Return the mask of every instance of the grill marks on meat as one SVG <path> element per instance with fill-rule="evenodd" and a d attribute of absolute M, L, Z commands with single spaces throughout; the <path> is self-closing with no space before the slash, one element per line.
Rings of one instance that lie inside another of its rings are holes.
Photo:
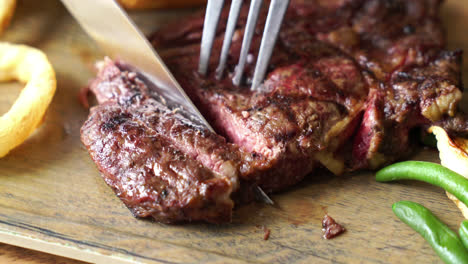
<path fill-rule="evenodd" d="M 353 159 L 354 169 L 365 168 L 376 168 L 402 157 L 402 153 L 409 153 L 411 148 L 409 132 L 414 128 L 453 118 L 457 110 L 457 106 L 461 98 L 460 64 L 461 52 L 444 51 L 445 39 L 438 15 L 438 11 L 441 1 L 433 0 L 402 1 L 398 0 L 388 1 L 371 0 L 363 2 L 348 23 L 330 32 L 317 35 L 319 39 L 331 43 L 353 56 L 363 69 L 371 72 L 377 83 L 371 86 L 368 102 L 363 121 L 354 140 Z M 467 130 L 467 122 L 455 131 L 449 126 L 445 127 L 456 134 Z"/>
<path fill-rule="evenodd" d="M 443 31 L 438 15 L 441 0 L 416 0 L 412 1 L 394 0 L 345 0 L 331 1 L 297 0 L 291 2 L 271 63 L 272 67 L 265 83 L 263 93 L 252 96 L 242 89 L 231 87 L 229 73 L 222 82 L 216 82 L 211 75 L 204 83 L 198 82 L 199 77 L 190 73 L 194 71 L 198 57 L 199 47 L 183 35 L 174 35 L 164 39 L 162 35 L 153 39 L 155 46 L 164 48 L 169 43 L 178 43 L 178 47 L 169 51 L 165 56 L 178 79 L 182 82 L 196 102 L 215 123 L 238 116 L 246 109 L 263 109 L 262 102 L 272 105 L 276 103 L 274 87 L 286 86 L 288 90 L 281 87 L 287 109 L 279 111 L 286 117 L 274 131 L 294 131 L 293 126 L 299 124 L 295 118 L 301 115 L 293 111 L 295 102 L 289 96 L 301 93 L 322 103 L 333 103 L 348 112 L 332 115 L 341 120 L 346 116 L 351 120 L 334 130 L 327 130 L 328 118 L 323 118 L 311 126 L 318 135 L 339 135 L 335 142 L 314 138 L 315 145 L 321 145 L 328 150 L 326 159 L 312 158 L 336 173 L 343 172 L 345 164 L 349 170 L 376 168 L 397 159 L 410 152 L 410 132 L 415 128 L 428 125 L 435 122 L 446 124 L 451 133 L 466 133 L 468 125 L 458 116 L 456 122 L 451 121 L 456 114 L 461 95 L 460 64 L 461 52 L 451 52 L 444 50 L 445 43 Z M 245 139 L 249 134 L 245 132 L 241 133 L 232 125 L 223 123 L 217 126 L 229 140 L 235 142 L 245 149 L 251 150 L 252 143 Z M 251 134 L 250 139 L 254 139 L 257 144 L 266 145 L 273 135 L 259 132 L 255 129 L 247 128 Z M 229 61 L 232 71 L 237 61 L 242 39 L 234 37 Z M 249 66 L 254 65 L 263 24 L 261 20 L 258 25 L 251 52 L 252 62 Z M 314 72 L 319 61 L 324 61 L 323 67 L 315 71 L 316 75 L 309 75 L 307 84 L 294 81 L 301 78 L 303 72 Z M 351 155 L 331 155 L 338 148 L 343 149 L 352 148 Z M 212 54 L 219 54 L 223 36 L 219 34 Z M 237 35 L 242 36 L 245 20 L 240 18 Z M 213 104 L 213 101 L 229 101 L 239 107 Z M 218 59 L 213 55 L 210 67 L 214 72 Z M 354 114 L 361 110 L 362 121 L 358 125 Z M 351 147 L 339 144 L 348 141 L 354 141 Z M 361 102 L 360 94 L 365 92 L 366 102 Z M 344 80 L 349 80 L 342 88 L 338 84 Z M 263 96 L 269 100 L 253 100 Z M 330 111 L 334 106 L 322 105 Z M 181 54 L 186 57 L 183 62 L 179 59 Z M 350 66 L 355 67 L 355 71 L 348 71 Z M 297 126 L 297 131 L 308 128 Z M 252 75 L 251 66 L 246 75 Z M 253 116 L 248 111 L 244 116 Z M 224 107 L 229 110 L 220 111 Z M 351 98 L 355 100 L 342 101 Z"/>
<path fill-rule="evenodd" d="M 98 165 L 106 181 L 135 216 L 141 217 L 152 216 L 158 221 L 203 220 L 214 222 L 229 221 L 233 204 L 229 197 L 233 185 L 228 178 L 221 178 L 203 165 L 182 152 L 168 140 L 160 136 L 145 124 L 149 120 L 136 109 L 128 109 L 124 110 L 116 104 L 105 104 L 94 108 L 90 116 L 91 121 L 86 123 L 83 129 L 83 141 L 88 147 L 91 155 Z"/>
<path fill-rule="evenodd" d="M 230 221 L 233 205 L 231 194 L 239 189 L 238 174 L 240 153 L 236 147 L 225 142 L 224 138 L 197 127 L 180 115 L 175 114 L 161 103 L 150 97 L 144 91 L 148 88 L 134 74 L 119 70 L 119 67 L 108 60 L 101 70 L 98 79 L 90 86 L 102 104 L 93 108 L 89 118 L 82 128 L 82 140 L 106 181 L 136 217 L 144 217 L 151 216 L 161 222 L 171 222 L 201 220 L 216 223 Z M 140 88 L 132 91 L 136 87 Z"/>
<path fill-rule="evenodd" d="M 397 71 L 388 82 L 376 84 L 372 86 L 363 120 L 354 141 L 353 160 L 354 158 L 355 169 L 362 168 L 370 168 L 374 169 L 402 157 L 405 153 L 409 154 L 412 147 L 410 140 L 410 131 L 414 128 L 427 126 L 435 122 L 452 119 L 457 111 L 457 106 L 462 96 L 460 89 L 459 70 L 459 52 L 440 52 L 442 53 L 425 67 L 413 67 L 403 71 Z M 459 132 L 467 131 L 467 122 L 457 128 Z M 448 126 L 443 126 L 450 131 L 455 131 Z"/>
<path fill-rule="evenodd" d="M 368 85 L 360 68 L 351 57 L 336 48 L 312 38 L 305 38 L 297 42 L 293 42 L 287 45 L 279 45 L 271 62 L 277 67 L 267 76 L 261 91 L 253 92 L 247 87 L 234 87 L 228 75 L 223 81 L 216 81 L 213 76 L 205 78 L 193 73 L 196 68 L 198 49 L 182 48 L 183 56 L 167 56 L 165 60 L 178 80 L 194 101 L 210 120 L 217 131 L 251 155 L 246 155 L 246 162 L 241 169 L 241 177 L 249 181 L 253 181 L 268 192 L 280 190 L 297 183 L 318 166 L 324 166 L 336 174 L 342 174 L 345 169 L 343 157 L 336 156 L 335 151 L 351 137 L 366 101 Z M 213 54 L 217 54 L 223 38 L 217 38 Z M 240 39 L 233 42 L 233 47 L 240 47 Z M 216 61 L 212 61 L 211 69 L 215 68 Z"/>
<path fill-rule="evenodd" d="M 91 87 L 101 105 L 93 109 L 82 130 L 82 139 L 107 182 L 137 216 L 152 216 L 161 221 L 203 220 L 211 222 L 229 221 L 233 204 L 231 197 L 243 196 L 257 184 L 269 193 L 296 184 L 318 167 L 325 167 L 336 174 L 364 168 L 376 168 L 407 155 L 411 147 L 410 133 L 413 129 L 435 124 L 442 126 L 452 134 L 468 135 L 468 118 L 456 108 L 461 98 L 460 64 L 461 52 L 446 51 L 443 30 L 437 14 L 441 0 L 332 0 L 292 0 L 270 63 L 269 73 L 259 92 L 250 92 L 248 76 L 252 76 L 267 10 L 265 5 L 260 16 L 246 68 L 244 86 L 234 88 L 231 79 L 240 52 L 248 5 L 244 5 L 233 40 L 224 79 L 218 81 L 214 77 L 229 9 L 223 11 L 210 62 L 211 73 L 205 78 L 196 73 L 203 22 L 203 13 L 198 14 L 158 31 L 151 40 L 188 94 L 220 134 L 228 140 L 194 125 L 180 115 L 172 113 L 163 103 L 162 99 L 134 73 L 124 71 L 122 66 L 108 61 L 104 63 Z M 139 193 L 151 193 L 148 198 L 140 198 Z"/>

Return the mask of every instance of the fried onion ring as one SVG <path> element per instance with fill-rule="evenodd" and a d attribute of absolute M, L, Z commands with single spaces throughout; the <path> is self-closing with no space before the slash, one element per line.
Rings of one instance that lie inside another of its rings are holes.
<path fill-rule="evenodd" d="M 10 150 L 19 145 L 39 126 L 56 90 L 56 80 L 55 73 L 45 54 L 37 49 L 23 45 L 19 45 L 0 42 L 0 81 L 7 81 L 16 80 L 26 84 L 19 96 L 7 113 L 0 117 L 0 157 L 5 156 Z"/>
<path fill-rule="evenodd" d="M 16 0 L 0 0 L 0 33 L 2 33 L 8 26 L 9 25 L 14 13 L 16 5 Z"/>

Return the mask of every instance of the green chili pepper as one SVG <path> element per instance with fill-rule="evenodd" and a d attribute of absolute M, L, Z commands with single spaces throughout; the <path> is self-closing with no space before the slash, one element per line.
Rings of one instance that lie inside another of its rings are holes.
<path fill-rule="evenodd" d="M 468 263 L 468 251 L 458 237 L 456 233 L 451 230 L 426 208 L 419 204 L 408 201 L 401 201 L 393 204 L 392 208 L 395 215 L 421 235 L 432 247 L 442 260 L 446 263 Z"/>
<path fill-rule="evenodd" d="M 380 182 L 384 182 L 396 180 L 420 180 L 443 188 L 455 196 L 466 205 L 468 205 L 468 180 L 462 176 L 445 167 L 435 163 L 416 161 L 406 161 L 404 162 L 396 163 L 386 167 L 377 172 L 376 176 L 376 180 Z"/>
<path fill-rule="evenodd" d="M 461 224 L 460 226 L 459 233 L 460 238 L 466 249 L 467 248 L 468 250 L 468 221 L 466 220 L 464 220 Z"/>

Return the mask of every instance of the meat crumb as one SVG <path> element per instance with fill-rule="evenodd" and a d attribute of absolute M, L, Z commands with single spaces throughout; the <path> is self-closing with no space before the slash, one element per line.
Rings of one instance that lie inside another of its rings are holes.
<path fill-rule="evenodd" d="M 263 239 L 266 240 L 268 240 L 270 236 L 271 230 L 266 227 L 267 226 L 263 226 L 264 235 Z"/>
<path fill-rule="evenodd" d="M 323 238 L 327 239 L 331 239 L 343 233 L 346 229 L 335 221 L 334 219 L 327 214 L 326 214 L 323 219 L 322 224 L 323 229 L 321 230 L 325 233 L 323 233 Z"/>

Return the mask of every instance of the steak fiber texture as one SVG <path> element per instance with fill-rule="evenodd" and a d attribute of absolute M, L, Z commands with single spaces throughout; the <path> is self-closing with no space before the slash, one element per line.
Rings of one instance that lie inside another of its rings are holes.
<path fill-rule="evenodd" d="M 105 60 L 99 67 L 99 72 L 91 87 L 99 102 L 82 128 L 82 140 L 106 181 L 137 217 L 151 216 L 162 222 L 205 221 L 216 223 L 229 222 L 234 203 L 251 200 L 256 185 L 269 193 L 285 189 L 312 175 L 315 170 L 324 168 L 337 175 L 361 169 L 375 169 L 408 156 L 417 142 L 413 137 L 432 124 L 438 124 L 452 134 L 466 135 L 468 131 L 467 117 L 457 108 L 462 96 L 461 67 L 462 51 L 446 51 L 444 32 L 438 16 L 441 1 L 433 0 L 393 1 L 383 0 L 344 0 L 320 1 L 292 0 L 271 59 L 267 78 L 258 90 L 252 91 L 249 84 L 255 64 L 268 6 L 266 2 L 258 22 L 242 85 L 237 87 L 232 84 L 232 77 L 239 55 L 249 5 L 244 6 L 233 39 L 226 72 L 221 80 L 214 78 L 229 9 L 224 10 L 213 49 L 208 76 L 200 76 L 197 71 L 203 20 L 203 11 L 159 30 L 150 39 L 184 89 L 216 130 L 215 134 L 185 118 L 181 110 L 171 109 L 149 84 L 136 73 L 126 70 L 122 63 Z"/>
<path fill-rule="evenodd" d="M 121 70 L 118 65 L 108 60 L 100 67 L 99 76 L 91 85 L 91 89 L 97 96 L 99 105 L 91 109 L 90 116 L 81 129 L 82 141 L 87 147 L 91 156 L 96 163 L 106 182 L 110 186 L 135 216 L 142 217 L 151 216 L 160 222 L 171 222 L 199 220 L 216 223 L 230 221 L 234 204 L 230 195 L 239 189 L 239 179 L 238 174 L 240 158 L 238 148 L 226 142 L 224 138 L 194 124 L 179 114 L 167 108 L 164 103 L 149 96 L 151 92 L 135 73 Z"/>

